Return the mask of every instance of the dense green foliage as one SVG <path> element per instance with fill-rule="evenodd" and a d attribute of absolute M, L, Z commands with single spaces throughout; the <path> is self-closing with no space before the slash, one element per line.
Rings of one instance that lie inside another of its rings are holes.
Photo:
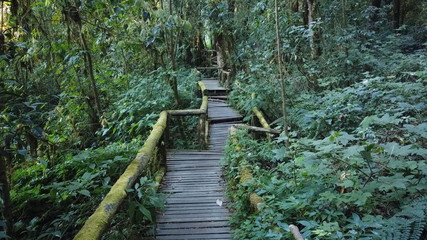
<path fill-rule="evenodd" d="M 309 28 L 305 16 L 308 12 L 300 9 L 305 1 L 291 1 L 280 4 L 281 45 L 286 75 L 286 98 L 290 133 L 272 141 L 253 140 L 249 135 L 242 133 L 238 135 L 239 143 L 229 142 L 224 163 L 229 181 L 229 192 L 235 211 L 232 221 L 235 227 L 236 239 L 274 239 L 293 238 L 289 231 L 289 224 L 296 224 L 307 239 L 423 239 L 426 235 L 427 135 L 427 87 L 427 60 L 426 56 L 427 30 L 425 22 L 419 22 L 427 16 L 425 1 L 417 5 L 412 1 L 405 1 L 405 24 L 396 25 L 395 2 L 384 1 L 380 8 L 372 5 L 374 1 L 306 1 L 315 3 L 314 20 Z M 242 24 L 246 23 L 248 28 L 235 28 L 235 51 L 236 79 L 230 100 L 247 114 L 247 120 L 252 117 L 252 106 L 259 106 L 278 129 L 283 126 L 283 113 L 279 107 L 282 102 L 278 67 L 276 63 L 274 20 L 274 1 L 251 1 L 250 5 L 236 0 L 237 9 L 232 20 Z M 265 199 L 261 212 L 254 212 L 250 207 L 248 197 L 254 191 Z M 254 177 L 249 183 L 239 183 L 240 171 L 244 165 L 252 170 Z M 290 149 L 283 143 L 290 140 Z M 255 92 L 256 98 L 250 97 Z"/>
<path fill-rule="evenodd" d="M 198 53 L 193 43 L 200 34 L 195 27 L 199 24 L 193 5 L 178 3 L 162 6 L 156 1 L 61 1 L 36 1 L 1 1 L 0 62 L 0 161 L 5 163 L 5 171 L 10 189 L 9 214 L 5 209 L 1 194 L 0 219 L 7 219 L 12 227 L 6 228 L 6 221 L 0 220 L 0 238 L 5 237 L 6 231 L 15 239 L 71 239 L 93 211 L 135 155 L 162 110 L 178 108 L 198 108 L 200 103 L 195 94 L 198 78 L 195 70 L 191 70 Z M 154 191 L 151 172 L 149 178 L 141 181 L 128 198 L 114 222 L 114 227 L 109 233 L 110 239 L 127 238 L 146 232 L 148 223 L 153 222 L 154 208 L 163 205 Z M 188 132 L 181 132 L 179 127 L 170 129 L 171 136 L 178 134 L 181 140 L 174 147 L 195 146 L 193 135 L 187 133 L 195 130 L 196 118 L 182 120 L 189 127 Z"/>
<path fill-rule="evenodd" d="M 15 205 L 14 214 L 16 218 L 15 229 L 19 234 L 15 235 L 20 239 L 37 239 L 72 238 L 78 226 L 84 222 L 87 216 L 109 190 L 111 186 L 121 174 L 128 163 L 135 155 L 141 144 L 141 140 L 126 144 L 112 144 L 106 147 L 80 152 L 76 155 L 68 154 L 63 161 L 50 168 L 43 160 L 28 162 L 26 167 L 13 172 L 12 183 L 14 187 L 11 192 L 12 201 Z"/>
<path fill-rule="evenodd" d="M 126 1 L 104 0 L 83 1 L 73 0 L 1 0 L 0 59 L 0 222 L 0 239 L 8 234 L 17 239 L 71 239 L 82 225 L 138 150 L 162 109 L 198 108 L 200 103 L 195 94 L 198 76 L 193 66 L 207 66 L 215 55 L 219 65 L 233 76 L 229 101 L 246 114 L 245 120 L 251 120 L 254 105 L 261 109 L 275 128 L 290 131 L 271 141 L 252 140 L 247 134 L 239 133 L 237 143 L 229 143 L 225 164 L 235 214 L 232 220 L 237 239 L 279 239 L 290 236 L 288 224 L 297 224 L 308 239 L 419 239 L 426 236 L 427 80 L 427 2 L 423 0 L 292 0 L 288 1 L 258 0 L 190 0 L 180 1 L 134 0 Z M 151 172 L 134 186 L 104 239 L 128 239 L 152 233 L 153 214 L 162 204 L 162 197 L 155 193 Z M 197 127 L 196 117 L 172 118 L 169 132 L 174 140 L 168 147 L 199 148 L 197 136 L 191 134 Z M 266 200 L 261 212 L 252 212 L 246 196 L 255 191 Z M 254 180 L 239 185 L 241 163 L 253 170 Z M 238 143 L 243 151 L 235 151 Z"/>

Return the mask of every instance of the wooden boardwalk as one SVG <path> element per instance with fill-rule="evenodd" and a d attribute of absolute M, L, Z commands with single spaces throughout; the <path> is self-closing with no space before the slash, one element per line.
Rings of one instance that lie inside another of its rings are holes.
<path fill-rule="evenodd" d="M 224 182 L 219 162 L 224 153 L 223 151 L 228 135 L 228 130 L 231 125 L 242 120 L 242 116 L 223 101 L 215 99 L 215 96 L 223 97 L 228 91 L 218 85 L 218 80 L 204 80 L 208 94 L 213 97 L 209 99 L 208 116 L 210 129 L 209 130 L 209 145 L 208 150 L 201 151 L 191 150 L 169 150 L 167 156 L 167 172 L 162 185 L 161 192 L 168 194 L 165 212 L 157 216 L 157 222 L 156 239 L 163 240 L 202 239 L 231 239 L 232 236 L 228 221 L 230 215 L 227 208 L 227 201 L 224 197 Z"/>

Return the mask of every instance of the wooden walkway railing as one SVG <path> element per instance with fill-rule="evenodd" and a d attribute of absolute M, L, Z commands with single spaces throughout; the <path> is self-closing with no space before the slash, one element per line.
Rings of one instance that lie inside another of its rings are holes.
<path fill-rule="evenodd" d="M 218 80 L 206 79 L 202 80 L 207 88 L 205 94 L 209 96 L 207 117 L 209 125 L 208 149 L 199 151 L 189 150 L 169 150 L 167 156 L 167 172 L 160 190 L 168 195 L 166 208 L 165 212 L 157 215 L 157 224 L 156 239 L 163 240 L 198 239 L 231 239 L 232 235 L 229 225 L 229 213 L 226 207 L 228 201 L 224 196 L 224 183 L 221 168 L 219 163 L 224 154 L 223 149 L 226 143 L 229 128 L 242 120 L 242 116 L 223 101 L 217 99 L 218 96 L 223 96 L 227 95 L 227 90 L 219 85 Z"/>
<path fill-rule="evenodd" d="M 242 116 L 225 102 L 230 85 L 230 72 L 214 67 L 201 69 L 210 70 L 218 70 L 218 79 L 204 79 L 198 83 L 203 101 L 199 109 L 173 110 L 162 111 L 158 120 L 147 139 L 135 158 L 126 169 L 97 208 L 74 238 L 74 240 L 96 240 L 101 238 L 117 210 L 127 194 L 126 190 L 132 187 L 141 175 L 151 175 L 156 174 L 156 181 L 163 181 L 160 191 L 168 194 L 167 204 L 165 212 L 157 216 L 157 228 L 156 239 L 231 239 L 232 235 L 228 222 L 229 214 L 226 208 L 227 201 L 224 197 L 224 183 L 219 162 L 223 155 L 223 149 L 226 143 L 230 128 L 246 128 L 253 131 L 277 135 L 279 131 L 271 129 L 261 113 L 256 107 L 253 110 L 263 128 L 241 125 Z M 167 150 L 167 144 L 170 139 L 168 135 L 168 119 L 175 116 L 191 116 L 199 116 L 199 127 L 200 141 L 207 145 L 208 149 L 203 151 L 187 150 Z M 263 200 L 255 194 L 251 194 L 251 201 L 256 209 Z"/>
<path fill-rule="evenodd" d="M 93 214 L 87 220 L 82 228 L 74 238 L 74 240 L 93 240 L 100 239 L 103 233 L 111 221 L 118 208 L 127 195 L 126 189 L 131 188 L 141 175 L 150 173 L 152 174 L 157 173 L 159 176 L 155 178 L 161 180 L 165 171 L 166 163 L 167 146 L 165 144 L 168 140 L 168 118 L 173 116 L 192 115 L 199 116 L 199 130 L 201 139 L 207 140 L 206 135 L 208 131 L 207 127 L 208 99 L 205 94 L 206 88 L 203 82 L 197 83 L 202 93 L 202 103 L 200 109 L 186 110 L 168 110 L 161 112 L 158 120 L 144 144 L 136 156 L 113 186 L 104 199 L 99 205 Z"/>

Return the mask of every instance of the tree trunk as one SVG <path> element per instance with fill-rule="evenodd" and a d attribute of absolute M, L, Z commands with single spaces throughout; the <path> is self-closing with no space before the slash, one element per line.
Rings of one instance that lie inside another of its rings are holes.
<path fill-rule="evenodd" d="M 393 25 L 394 29 L 398 29 L 401 25 L 402 24 L 401 19 L 402 19 L 401 16 L 402 12 L 401 11 L 402 4 L 401 0 L 393 0 Z"/>
<path fill-rule="evenodd" d="M 300 8 L 299 7 L 299 0 L 292 0 L 294 1 L 290 1 L 290 9 L 294 12 L 298 12 Z"/>
<path fill-rule="evenodd" d="M 7 167 L 6 158 L 5 156 L 7 155 L 6 149 L 2 148 L 1 150 L 0 148 L 0 185 L 1 197 L 3 200 L 3 205 L 2 214 L 6 222 L 6 233 L 10 236 L 12 233 L 12 224 L 11 219 L 12 221 L 12 215 L 10 197 L 10 188 L 8 180 L 8 171 Z"/>
<path fill-rule="evenodd" d="M 303 24 L 306 26 L 308 26 L 309 22 L 308 21 L 308 11 L 309 13 L 308 8 L 307 1 L 305 0 L 298 0 L 299 4 L 298 5 L 299 10 L 298 11 L 303 13 L 302 18 L 303 16 Z M 303 2 L 300 2 L 301 1 Z"/>
<path fill-rule="evenodd" d="M 308 26 L 310 37 L 310 42 L 311 54 L 312 58 L 316 58 L 321 54 L 320 41 L 320 32 L 318 31 L 313 30 L 313 26 L 315 21 L 315 15 L 317 11 L 318 4 L 317 0 L 307 0 L 308 14 Z"/>
<path fill-rule="evenodd" d="M 381 5 L 382 1 L 380 0 L 372 0 L 371 6 L 375 7 L 373 14 L 371 18 L 371 21 L 373 25 L 378 21 L 378 18 L 379 10 L 381 7 Z"/>
<path fill-rule="evenodd" d="M 217 57 L 218 67 L 222 68 L 226 68 L 226 54 L 223 34 L 220 34 L 216 39 L 216 45 Z"/>
<path fill-rule="evenodd" d="M 99 95 L 95 77 L 94 76 L 93 63 L 90 50 L 87 44 L 87 41 L 83 32 L 81 26 L 79 26 L 79 33 L 81 42 L 81 46 L 84 52 L 83 54 L 86 71 L 86 74 L 90 82 L 91 92 L 88 96 L 88 106 L 91 123 L 92 132 L 95 133 L 99 129 L 100 125 L 101 108 Z"/>
<path fill-rule="evenodd" d="M 178 108 L 180 105 L 180 99 L 178 89 L 177 77 L 175 75 L 176 67 L 175 50 L 173 50 L 171 54 L 171 67 L 174 74 L 172 77 L 171 82 L 171 86 L 174 94 L 175 104 Z"/>
<path fill-rule="evenodd" d="M 231 69 L 232 67 L 231 54 L 231 46 L 232 48 L 230 41 L 229 36 L 225 34 L 221 34 L 216 37 L 216 43 L 217 57 L 218 65 L 220 68 L 227 69 Z"/>
<path fill-rule="evenodd" d="M 278 8 L 277 0 L 275 0 L 275 20 L 276 40 L 277 60 L 279 71 L 279 78 L 281 88 L 282 106 L 282 110 L 284 127 L 284 131 L 287 138 L 285 142 L 287 148 L 289 149 L 290 146 L 289 139 L 288 123 L 287 106 L 286 88 L 283 71 L 284 72 L 286 72 L 286 70 L 282 68 L 282 64 L 281 45 L 281 41 L 279 29 L 279 25 Z"/>

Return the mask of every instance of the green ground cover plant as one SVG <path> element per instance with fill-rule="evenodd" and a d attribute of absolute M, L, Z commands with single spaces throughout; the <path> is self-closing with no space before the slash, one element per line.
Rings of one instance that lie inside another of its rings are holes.
<path fill-rule="evenodd" d="M 420 239 L 425 236 L 426 216 L 427 139 L 425 135 L 426 130 L 426 94 L 425 81 L 422 77 L 413 82 L 403 82 L 390 78 L 366 78 L 360 83 L 338 90 L 328 91 L 322 96 L 304 95 L 290 112 L 294 114 L 299 131 L 291 132 L 291 147 L 288 151 L 283 143 L 286 136 L 282 136 L 273 141 L 251 139 L 250 135 L 242 132 L 238 135 L 238 144 L 242 151 L 235 152 L 235 144 L 229 142 L 224 168 L 230 181 L 230 196 L 237 201 L 233 205 L 235 212 L 232 222 L 236 227 L 236 239 L 281 239 L 290 236 L 288 225 L 297 223 L 306 239 Z M 261 211 L 253 212 L 248 202 L 248 196 L 250 192 L 255 192 L 264 198 L 265 202 Z M 249 183 L 237 184 L 240 177 L 239 166 L 248 166 L 253 170 L 254 178 Z"/>

